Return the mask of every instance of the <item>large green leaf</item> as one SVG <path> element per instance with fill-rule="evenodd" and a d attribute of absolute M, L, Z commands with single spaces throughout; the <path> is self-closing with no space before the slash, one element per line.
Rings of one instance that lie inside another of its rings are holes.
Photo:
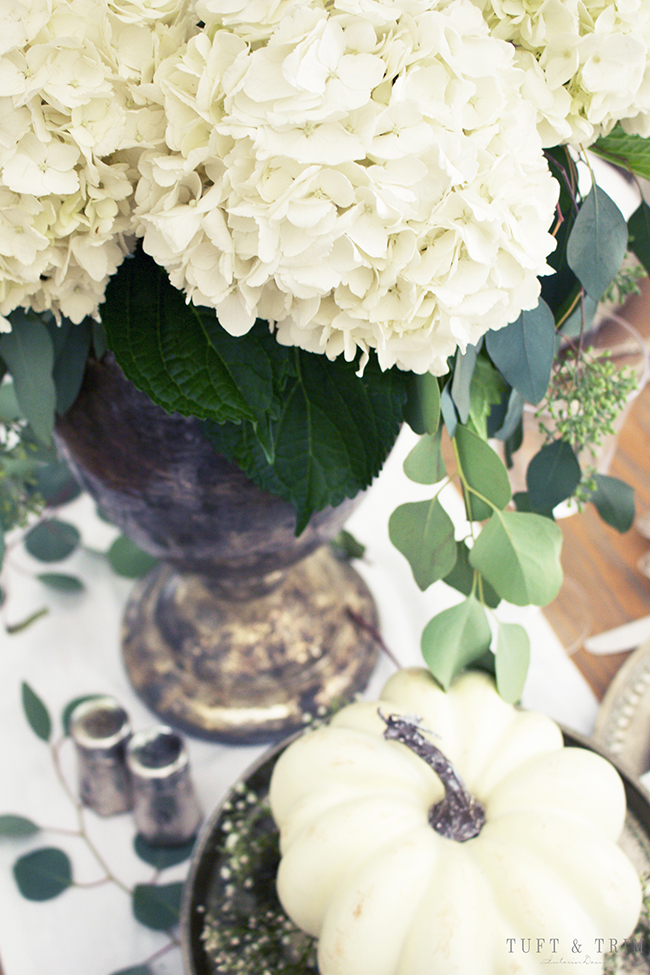
<path fill-rule="evenodd" d="M 628 168 L 640 176 L 650 180 L 650 139 L 637 135 L 628 135 L 619 123 L 607 136 L 602 136 L 590 147 L 591 151 L 607 159 L 624 168 Z"/>
<path fill-rule="evenodd" d="M 373 355 L 361 376 L 357 376 L 358 364 L 281 346 L 261 321 L 244 336 L 232 337 L 219 325 L 214 310 L 190 306 L 170 284 L 164 271 L 138 250 L 110 281 L 102 314 L 110 346 L 127 376 L 163 408 L 204 419 L 206 433 L 220 450 L 245 471 L 256 484 L 288 500 L 297 510 L 297 531 L 303 530 L 312 512 L 340 502 L 368 486 L 381 467 L 400 427 L 407 395 L 408 374 L 397 370 L 381 371 Z"/>
<path fill-rule="evenodd" d="M 500 622 L 498 627 L 496 651 L 495 672 L 498 691 L 503 698 L 510 703 L 515 703 L 520 700 L 529 666 L 530 656 L 530 640 L 524 627 L 519 624 Z"/>
<path fill-rule="evenodd" d="M 58 848 L 47 847 L 35 850 L 19 858 L 15 863 L 13 869 L 15 879 L 22 896 L 33 901 L 44 901 L 54 898 L 70 887 L 73 881 L 71 863 L 66 853 Z"/>
<path fill-rule="evenodd" d="M 288 500 L 296 509 L 298 533 L 304 528 L 312 512 L 337 504 L 368 486 L 379 471 L 398 433 L 406 394 L 406 373 L 393 370 L 382 372 L 374 358 L 369 361 L 362 377 L 357 376 L 352 364 L 339 359 L 331 362 L 323 356 L 291 350 L 296 362 L 295 376 L 285 392 L 280 415 L 271 425 L 276 452 L 270 465 L 250 424 L 205 425 L 206 432 L 218 450 L 243 469 L 252 480 L 263 488 Z"/>
<path fill-rule="evenodd" d="M 51 339 L 46 326 L 34 316 L 17 309 L 11 314 L 12 332 L 0 335 L 0 357 L 4 360 L 12 374 L 15 394 L 22 413 L 28 421 L 37 437 L 44 443 L 50 443 L 55 418 L 56 392 L 52 372 L 54 364 L 54 353 Z"/>
<path fill-rule="evenodd" d="M 455 676 L 468 665 L 482 656 L 490 648 L 491 632 L 484 608 L 475 598 L 470 596 L 462 602 L 440 613 L 429 621 L 422 634 L 421 647 L 424 658 L 432 674 L 444 688 L 448 689 Z"/>
<path fill-rule="evenodd" d="M 200 308 L 186 302 L 182 294 L 170 284 L 166 272 L 139 249 L 132 257 L 125 260 L 108 285 L 101 315 L 108 343 L 127 377 L 164 409 L 219 422 L 249 420 L 271 409 L 274 395 L 274 367 L 269 351 L 277 344 L 266 328 L 259 326 L 244 339 L 231 337 L 219 324 L 213 309 Z"/>
<path fill-rule="evenodd" d="M 444 577 L 451 571 L 455 563 L 457 554 L 453 522 L 437 498 L 430 501 L 412 502 L 401 505 L 391 514 L 389 521 L 389 535 L 393 544 L 407 559 L 411 567 L 415 580 L 420 589 L 425 590 L 434 582 Z"/>
<path fill-rule="evenodd" d="M 595 477 L 597 486 L 597 490 L 591 495 L 590 500 L 595 506 L 600 517 L 608 524 L 623 534 L 630 529 L 634 521 L 635 513 L 634 490 L 630 485 L 614 477 L 598 474 Z"/>
<path fill-rule="evenodd" d="M 536 405 L 543 397 L 548 386 L 555 347 L 555 323 L 553 315 L 547 304 L 541 298 L 538 305 L 530 311 L 523 311 L 517 320 L 501 329 L 488 331 L 486 335 L 486 347 L 492 361 L 508 384 L 520 393 L 526 401 Z"/>
<path fill-rule="evenodd" d="M 573 495 L 581 480 L 582 475 L 579 462 L 571 445 L 564 440 L 557 440 L 545 445 L 531 460 L 526 471 L 527 490 L 532 507 L 540 513 L 550 514 L 555 506 Z"/>
<path fill-rule="evenodd" d="M 619 269 L 627 248 L 628 234 L 626 221 L 618 207 L 598 184 L 594 183 L 580 208 L 569 238 L 567 248 L 567 261 L 590 297 L 597 301 L 602 297 Z"/>
<path fill-rule="evenodd" d="M 511 499 L 511 488 L 506 469 L 494 450 L 479 436 L 468 428 L 459 425 L 456 432 L 455 442 L 463 484 L 463 491 L 469 520 L 482 520 L 490 516 L 494 507 L 503 508 Z"/>
<path fill-rule="evenodd" d="M 505 511 L 496 510 L 483 528 L 476 540 L 470 554 L 470 564 L 482 574 L 504 600 L 522 606 L 531 604 L 543 606 L 552 601 L 558 593 L 562 580 L 560 557 L 562 534 L 557 524 L 548 518 L 534 513 Z"/>

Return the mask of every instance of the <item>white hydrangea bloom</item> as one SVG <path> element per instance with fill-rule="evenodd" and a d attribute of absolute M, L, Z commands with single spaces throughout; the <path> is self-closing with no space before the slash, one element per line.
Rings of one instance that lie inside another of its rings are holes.
<path fill-rule="evenodd" d="M 628 132 L 650 136 L 650 3 L 646 0 L 472 0 L 482 11 L 493 35 L 515 44 L 517 64 L 528 73 L 525 94 L 537 106 L 539 130 L 545 146 L 567 143 L 585 148 L 620 121 Z"/>
<path fill-rule="evenodd" d="M 166 124 L 161 109 L 146 97 L 157 64 L 183 43 L 192 31 L 188 13 L 178 0 L 73 0 L 0 0 L 0 93 L 0 314 L 2 321 L 17 305 L 62 313 L 77 323 L 88 315 L 96 316 L 108 281 L 132 245 L 133 192 L 140 152 L 161 144 Z"/>
<path fill-rule="evenodd" d="M 555 243 L 550 234 L 558 187 L 547 171 L 533 109 L 520 94 L 524 74 L 514 66 L 514 47 L 491 36 L 480 11 L 467 0 L 336 0 L 325 7 L 317 0 L 198 0 L 197 9 L 206 27 L 160 65 L 153 81 L 167 120 L 165 152 L 156 147 L 141 155 L 136 210 L 145 250 L 169 271 L 171 281 L 195 303 L 215 307 L 222 325 L 235 336 L 246 333 L 257 317 L 270 320 L 280 342 L 347 359 L 376 348 L 382 366 L 443 373 L 454 350 L 475 342 L 490 328 L 500 328 L 538 303 L 539 281 Z"/>

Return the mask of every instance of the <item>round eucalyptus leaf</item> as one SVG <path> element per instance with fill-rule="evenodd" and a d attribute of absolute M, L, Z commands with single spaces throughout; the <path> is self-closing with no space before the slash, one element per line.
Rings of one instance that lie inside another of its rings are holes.
<path fill-rule="evenodd" d="M 85 590 L 85 586 L 82 580 L 73 575 L 58 573 L 40 573 L 37 577 L 42 583 L 58 591 L 68 593 L 78 593 Z"/>
<path fill-rule="evenodd" d="M 52 847 L 45 847 L 33 851 L 19 858 L 15 863 L 13 869 L 15 879 L 21 893 L 26 899 L 34 901 L 42 901 L 55 898 L 73 884 L 71 863 L 66 853 L 60 849 Z"/>
<path fill-rule="evenodd" d="M 562 580 L 562 570 L 560 562 L 562 531 L 555 522 L 539 514 L 514 511 L 495 511 L 478 536 L 470 552 L 470 564 L 484 576 L 501 598 L 516 605 L 523 606 L 530 604 L 543 606 L 549 603 L 557 596 Z"/>
<path fill-rule="evenodd" d="M 182 845 L 165 847 L 152 845 L 146 841 L 142 835 L 138 834 L 134 840 L 134 850 L 140 859 L 159 870 L 163 870 L 186 860 L 191 856 L 194 845 L 194 839 Z"/>
<path fill-rule="evenodd" d="M 138 921 L 147 927 L 157 930 L 168 930 L 177 925 L 179 920 L 181 898 L 183 885 L 180 881 L 166 885 L 146 884 L 139 884 L 134 888 L 132 905 L 134 915 Z"/>
<path fill-rule="evenodd" d="M 411 502 L 401 505 L 392 512 L 389 521 L 389 536 L 392 543 L 408 560 L 415 580 L 420 589 L 424 591 L 434 582 L 444 577 L 453 569 L 457 556 L 453 521 L 435 497 L 432 501 Z"/>
<path fill-rule="evenodd" d="M 25 546 L 30 555 L 40 561 L 47 562 L 53 562 L 63 560 L 72 553 L 78 545 L 80 540 L 80 533 L 74 525 L 57 519 L 48 519 L 37 524 L 27 534 L 25 538 Z"/>
<path fill-rule="evenodd" d="M 111 545 L 107 554 L 108 560 L 114 572 L 119 575 L 129 578 L 138 578 L 144 575 L 158 563 L 156 559 L 141 549 L 125 536 L 119 536 Z"/>
<path fill-rule="evenodd" d="M 582 475 L 579 462 L 571 445 L 564 440 L 556 440 L 544 446 L 531 460 L 526 471 L 527 492 L 533 508 L 541 513 L 551 512 L 555 506 L 573 495 L 580 482 Z"/>
<path fill-rule="evenodd" d="M 404 472 L 409 479 L 416 483 L 423 484 L 436 484 L 445 477 L 446 469 L 441 448 L 441 439 L 442 427 L 433 436 L 426 434 L 422 435 L 417 443 L 412 449 L 404 460 L 403 467 Z"/>
<path fill-rule="evenodd" d="M 634 491 L 632 487 L 619 479 L 607 475 L 597 474 L 595 478 L 598 489 L 591 495 L 590 500 L 595 506 L 599 515 L 605 523 L 622 533 L 627 532 L 634 522 L 635 512 Z"/>
<path fill-rule="evenodd" d="M 30 819 L 16 814 L 0 814 L 0 836 L 15 838 L 22 838 L 31 836 L 40 831 L 40 827 Z"/>
<path fill-rule="evenodd" d="M 60 505 L 71 501 L 81 493 L 81 489 L 75 480 L 66 464 L 61 461 L 55 461 L 42 466 L 36 473 L 36 483 L 37 489 L 49 505 Z"/>
<path fill-rule="evenodd" d="M 429 621 L 422 634 L 421 647 L 424 658 L 432 674 L 445 690 L 448 689 L 455 676 L 472 662 L 482 657 L 489 649 L 491 638 L 491 631 L 484 608 L 474 597 L 470 596 L 458 604 L 438 614 Z"/>

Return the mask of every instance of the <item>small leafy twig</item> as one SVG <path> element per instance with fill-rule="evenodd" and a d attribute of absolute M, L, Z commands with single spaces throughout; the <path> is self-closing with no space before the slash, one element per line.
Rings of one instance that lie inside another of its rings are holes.
<path fill-rule="evenodd" d="M 48 745 L 56 777 L 64 793 L 74 807 L 77 820 L 77 829 L 42 826 L 23 816 L 12 814 L 0 815 L 0 837 L 28 838 L 44 830 L 77 838 L 84 843 L 101 870 L 101 876 L 91 881 L 80 882 L 74 879 L 71 860 L 64 851 L 55 847 L 42 847 L 19 857 L 14 864 L 14 875 L 20 892 L 26 899 L 41 901 L 56 897 L 72 886 L 88 890 L 112 882 L 131 898 L 135 918 L 146 927 L 166 933 L 168 943 L 131 971 L 143 975 L 150 970 L 148 966 L 171 949 L 179 946 L 179 941 L 172 929 L 178 921 L 182 883 L 159 884 L 160 874 L 165 868 L 189 858 L 193 843 L 170 849 L 150 847 L 139 835 L 135 837 L 134 848 L 137 855 L 155 868 L 152 881 L 130 887 L 116 875 L 88 833 L 85 820 L 86 810 L 67 780 L 62 768 L 60 753 L 68 738 L 68 716 L 76 701 L 64 708 L 62 720 L 64 734 L 52 742 L 52 720 L 45 704 L 28 684 L 24 683 L 22 689 L 23 710 L 29 726 L 37 737 Z"/>

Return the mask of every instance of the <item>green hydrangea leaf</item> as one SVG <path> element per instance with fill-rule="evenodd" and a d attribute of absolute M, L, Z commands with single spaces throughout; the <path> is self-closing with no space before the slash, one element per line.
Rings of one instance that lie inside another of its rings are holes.
<path fill-rule="evenodd" d="M 621 125 L 617 124 L 607 136 L 601 136 L 595 143 L 590 146 L 590 150 L 620 166 L 627 168 L 643 178 L 650 179 L 650 139 L 637 135 L 631 135 L 625 132 Z"/>
<path fill-rule="evenodd" d="M 628 238 L 627 224 L 619 208 L 601 187 L 595 183 L 581 206 L 570 234 L 567 246 L 567 261 L 590 297 L 596 301 L 600 299 L 619 270 L 627 248 Z"/>
<path fill-rule="evenodd" d="M 296 511 L 296 532 L 302 531 L 312 513 L 330 505 L 336 505 L 367 487 L 378 473 L 399 431 L 406 397 L 406 374 L 397 370 L 382 371 L 372 356 L 361 377 L 356 375 L 354 364 L 340 359 L 331 362 L 323 356 L 292 350 L 296 361 L 295 378 L 287 384 L 280 414 L 273 424 L 274 458 L 270 465 L 251 424 L 204 424 L 205 431 L 217 449 L 240 467 L 259 486 L 289 501 Z"/>
<path fill-rule="evenodd" d="M 415 580 L 420 589 L 424 591 L 434 582 L 446 576 L 452 569 L 456 560 L 457 554 L 453 522 L 437 498 L 430 501 L 412 502 L 400 505 L 391 515 L 389 521 L 389 536 L 392 543 L 408 560 Z"/>
<path fill-rule="evenodd" d="M 43 901 L 55 898 L 73 884 L 71 862 L 66 853 L 60 849 L 52 847 L 45 847 L 33 851 L 19 858 L 14 865 L 13 870 L 15 879 L 22 896 L 29 900 L 36 901 Z"/>
<path fill-rule="evenodd" d="M 547 605 L 557 596 L 562 580 L 560 557 L 562 533 L 556 522 L 539 514 L 497 510 L 487 522 L 476 539 L 470 554 L 470 564 L 482 574 L 501 598 L 516 605 Z"/>
<path fill-rule="evenodd" d="M 126 259 L 108 284 L 102 317 L 108 344 L 128 378 L 164 409 L 218 422 L 251 420 L 271 410 L 274 402 L 276 370 L 272 357 L 279 346 L 261 323 L 245 336 L 233 337 L 220 326 L 214 310 L 186 303 L 184 295 L 170 284 L 166 272 L 139 248 L 132 257 Z M 287 358 L 288 349 L 276 353 L 280 363 Z"/>
<path fill-rule="evenodd" d="M 472 596 L 462 602 L 443 611 L 430 620 L 422 634 L 421 648 L 425 661 L 431 672 L 444 689 L 448 689 L 456 675 L 474 661 L 482 657 L 489 648 L 491 637 L 490 627 L 483 606 Z"/>

